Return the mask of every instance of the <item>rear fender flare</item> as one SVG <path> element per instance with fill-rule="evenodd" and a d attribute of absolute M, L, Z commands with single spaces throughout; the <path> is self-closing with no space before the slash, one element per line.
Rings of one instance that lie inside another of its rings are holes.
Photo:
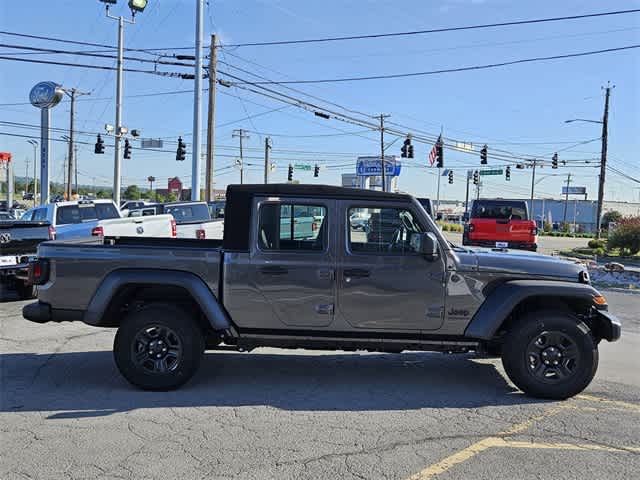
<path fill-rule="evenodd" d="M 106 276 L 96 291 L 90 302 L 83 319 L 86 324 L 101 326 L 103 317 L 115 295 L 121 288 L 128 285 L 165 286 L 173 286 L 185 289 L 192 297 L 198 305 L 211 326 L 215 330 L 225 330 L 231 326 L 230 320 L 214 294 L 198 276 L 188 272 L 145 269 L 124 269 L 113 271 Z"/>
<path fill-rule="evenodd" d="M 500 327 L 512 312 L 521 302 L 533 297 L 541 297 L 553 300 L 577 301 L 593 303 L 593 297 L 600 295 L 598 291 L 590 285 L 581 283 L 553 281 L 517 280 L 503 283 L 491 292 L 477 311 L 466 328 L 464 335 L 471 338 L 485 340 L 490 340 L 494 338 Z"/>

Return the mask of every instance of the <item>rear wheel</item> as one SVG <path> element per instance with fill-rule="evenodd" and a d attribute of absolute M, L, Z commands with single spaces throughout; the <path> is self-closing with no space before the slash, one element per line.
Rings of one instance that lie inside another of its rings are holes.
<path fill-rule="evenodd" d="M 528 313 L 513 324 L 506 336 L 502 351 L 502 360 L 506 373 L 516 386 L 526 393 L 534 397 L 554 399 L 566 399 L 579 393 L 586 388 L 595 375 L 598 364 L 598 354 L 597 345 L 588 327 L 568 312 L 546 311 Z"/>
<path fill-rule="evenodd" d="M 203 332 L 195 320 L 185 311 L 175 306 L 167 304 L 151 304 L 126 315 L 116 334 L 114 342 L 114 355 L 117 366 L 121 373 L 130 383 L 143 389 L 165 391 L 177 388 L 189 380 L 197 370 L 205 349 Z"/>

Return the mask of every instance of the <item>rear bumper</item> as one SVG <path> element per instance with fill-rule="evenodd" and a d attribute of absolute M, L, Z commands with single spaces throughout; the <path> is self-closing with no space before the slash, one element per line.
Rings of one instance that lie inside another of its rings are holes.
<path fill-rule="evenodd" d="M 596 310 L 595 313 L 597 321 L 595 334 L 599 338 L 601 338 L 611 342 L 617 341 L 621 336 L 621 322 L 616 316 L 605 310 Z"/>
<path fill-rule="evenodd" d="M 76 310 L 56 309 L 52 309 L 49 304 L 42 302 L 35 302 L 24 306 L 22 312 L 25 319 L 36 323 L 40 323 L 70 321 L 81 321 L 84 315 L 83 311 Z"/>
<path fill-rule="evenodd" d="M 469 239 L 467 235 L 463 235 L 463 246 L 476 246 L 488 248 L 496 248 L 496 242 L 504 242 L 508 243 L 508 248 L 526 250 L 536 251 L 538 246 L 535 241 L 531 242 L 522 241 L 502 240 L 477 240 Z"/>

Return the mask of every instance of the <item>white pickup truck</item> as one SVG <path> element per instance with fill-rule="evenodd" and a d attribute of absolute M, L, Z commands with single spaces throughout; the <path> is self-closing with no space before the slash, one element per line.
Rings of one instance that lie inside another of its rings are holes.
<path fill-rule="evenodd" d="M 122 217 L 113 200 L 82 200 L 52 203 L 29 210 L 22 216 L 22 220 L 49 222 L 50 238 L 63 240 L 89 237 L 94 236 L 127 237 L 176 237 L 176 224 L 171 215 L 159 215 L 152 217 L 136 218 Z"/>
<path fill-rule="evenodd" d="M 194 202 L 173 202 L 162 204 L 152 205 L 139 209 L 129 211 L 129 216 L 136 218 L 151 218 L 154 216 L 163 216 L 163 214 L 168 214 L 175 220 L 176 226 L 176 238 L 215 239 L 223 239 L 224 224 L 223 219 L 212 219 L 208 206 L 206 202 L 192 201 Z"/>

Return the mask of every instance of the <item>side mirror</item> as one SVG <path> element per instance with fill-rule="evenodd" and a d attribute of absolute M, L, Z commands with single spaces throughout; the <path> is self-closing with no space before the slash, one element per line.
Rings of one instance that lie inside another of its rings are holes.
<path fill-rule="evenodd" d="M 424 256 L 429 260 L 435 260 L 439 255 L 439 245 L 436 236 L 430 232 L 413 235 L 411 242 L 414 251 Z"/>
<path fill-rule="evenodd" d="M 462 218 L 464 222 L 468 222 L 469 220 L 469 214 L 470 213 L 466 212 L 464 213 Z"/>

